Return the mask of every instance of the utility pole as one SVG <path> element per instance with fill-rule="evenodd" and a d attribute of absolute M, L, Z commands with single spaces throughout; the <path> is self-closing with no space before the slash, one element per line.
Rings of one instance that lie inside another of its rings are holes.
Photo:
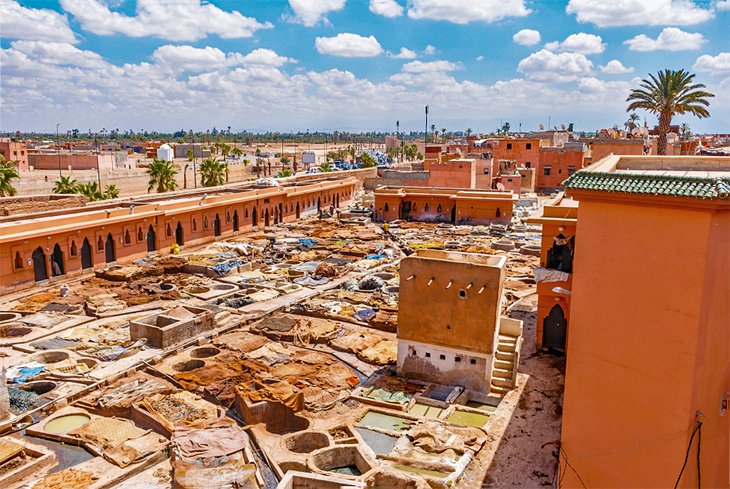
<path fill-rule="evenodd" d="M 424 142 L 424 154 L 426 150 L 426 148 L 425 150 L 427 140 L 428 130 L 428 120 L 429 108 L 427 104 L 425 107 L 425 121 Z"/>
<path fill-rule="evenodd" d="M 194 188 L 197 188 L 196 166 L 196 154 L 195 139 L 193 130 L 191 128 L 192 135 L 192 139 L 191 137 L 193 149 L 193 166 Z"/>
<path fill-rule="evenodd" d="M 60 148 L 59 129 L 60 123 L 56 123 L 56 135 L 57 153 L 58 163 L 59 177 L 62 177 L 61 164 Z"/>
<path fill-rule="evenodd" d="M 399 163 L 400 161 L 398 153 L 399 153 L 400 140 L 399 135 L 399 120 L 397 120 L 396 123 L 396 134 L 397 138 L 396 145 L 396 163 Z"/>

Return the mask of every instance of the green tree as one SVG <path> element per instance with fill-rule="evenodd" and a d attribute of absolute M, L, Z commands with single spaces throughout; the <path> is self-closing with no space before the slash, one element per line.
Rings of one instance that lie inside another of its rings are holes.
<path fill-rule="evenodd" d="M 419 160 L 423 160 L 424 158 L 423 154 L 419 152 L 418 152 L 416 156 L 416 159 Z"/>
<path fill-rule="evenodd" d="M 4 155 L 0 154 L 0 197 L 13 196 L 18 192 L 12 184 L 12 180 L 20 178 L 19 174 L 16 167 L 18 162 L 13 160 L 5 161 Z"/>
<path fill-rule="evenodd" d="M 149 176 L 148 193 L 154 188 L 159 193 L 175 190 L 178 186 L 175 179 L 176 171 L 172 162 L 154 159 L 150 165 L 146 172 Z"/>
<path fill-rule="evenodd" d="M 360 156 L 361 163 L 362 161 L 363 168 L 367 168 L 377 166 L 377 161 L 374 157 L 367 153 L 362 153 Z"/>
<path fill-rule="evenodd" d="M 640 84 L 640 88 L 632 89 L 626 101 L 630 102 L 627 108 L 628 112 L 643 109 L 658 116 L 659 126 L 659 137 L 657 151 L 659 155 L 666 155 L 667 135 L 670 130 L 671 122 L 674 115 L 689 113 L 701 118 L 709 117 L 709 99 L 715 95 L 705 90 L 704 84 L 694 82 L 695 75 L 682 69 L 677 71 L 666 69 L 658 72 L 656 76 L 649 74 L 649 79 L 643 79 Z"/>
<path fill-rule="evenodd" d="M 115 199 L 119 197 L 120 193 L 118 188 L 113 184 L 106 186 L 103 193 L 103 198 L 106 199 Z"/>
<path fill-rule="evenodd" d="M 624 125 L 627 131 L 631 132 L 634 128 L 638 127 L 638 123 L 640 119 L 638 115 L 635 113 L 631 113 L 628 118 Z"/>
<path fill-rule="evenodd" d="M 445 135 L 447 130 L 445 129 L 447 128 L 441 128 L 441 135 L 442 133 L 441 137 L 442 141 L 445 139 Z"/>
<path fill-rule="evenodd" d="M 257 157 L 261 155 L 261 151 L 260 148 L 257 147 L 255 151 L 255 156 L 257 156 Z"/>
<path fill-rule="evenodd" d="M 199 167 L 199 171 L 201 178 L 201 182 L 203 186 L 208 187 L 223 185 L 226 179 L 227 165 L 213 157 L 209 157 L 202 161 Z"/>
<path fill-rule="evenodd" d="M 194 159 L 194 150 L 192 149 L 188 149 L 187 152 L 187 159 L 192 162 Z"/>
<path fill-rule="evenodd" d="M 320 165 L 319 170 L 322 172 L 330 172 L 334 171 L 334 168 L 332 164 L 328 162 L 325 162 Z"/>
<path fill-rule="evenodd" d="M 474 131 L 470 128 L 467 128 L 466 130 L 466 134 L 468 138 L 472 133 Z"/>
<path fill-rule="evenodd" d="M 52 192 L 56 194 L 73 194 L 78 193 L 78 182 L 70 176 L 62 176 L 54 182 L 54 187 Z"/>
<path fill-rule="evenodd" d="M 231 154 L 235 156 L 236 157 L 240 157 L 243 153 L 244 152 L 240 149 L 241 148 L 235 147 L 231 150 Z"/>
<path fill-rule="evenodd" d="M 290 163 L 290 159 L 288 157 L 284 156 L 283 155 L 280 160 L 281 163 L 286 165 L 286 164 Z"/>
<path fill-rule="evenodd" d="M 103 196 L 98 186 L 97 182 L 86 182 L 78 185 L 78 193 L 79 193 L 87 197 L 90 201 L 94 201 L 103 200 Z"/>
<path fill-rule="evenodd" d="M 227 143 L 222 143 L 220 144 L 221 154 L 224 159 L 230 154 L 231 148 Z"/>
<path fill-rule="evenodd" d="M 294 174 L 292 170 L 288 168 L 284 168 L 278 172 L 275 176 L 275 177 L 280 178 L 284 178 L 293 176 Z"/>

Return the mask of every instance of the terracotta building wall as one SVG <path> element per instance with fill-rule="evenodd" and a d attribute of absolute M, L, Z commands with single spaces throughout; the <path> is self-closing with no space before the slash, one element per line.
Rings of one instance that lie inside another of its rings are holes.
<path fill-rule="evenodd" d="M 692 206 L 678 207 L 676 198 L 664 206 L 639 204 L 640 196 L 633 201 L 589 200 L 586 195 L 575 193 L 581 204 L 577 231 L 580 242 L 575 255 L 570 333 L 568 344 L 562 432 L 562 446 L 571 465 L 587 487 L 672 487 L 683 463 L 697 411 L 704 413 L 702 437 L 702 481 L 705 487 L 728 487 L 730 414 L 720 415 L 721 399 L 730 388 L 729 284 L 728 244 L 730 212 L 712 210 L 711 206 L 695 201 Z M 679 487 L 697 487 L 695 444 Z M 583 487 L 573 471 L 562 460 L 563 487 Z"/>
<path fill-rule="evenodd" d="M 495 162 L 501 160 L 516 160 L 519 167 L 526 166 L 528 163 L 530 168 L 538 168 L 540 159 L 540 139 L 499 139 L 496 144 L 492 142 L 492 149 L 483 149 L 486 151 L 492 151 Z"/>
<path fill-rule="evenodd" d="M 476 170 L 476 165 L 474 160 L 455 159 L 450 161 L 442 163 L 432 163 L 429 167 L 429 175 L 428 186 L 439 188 L 439 187 L 454 188 L 461 188 L 470 189 L 475 188 Z"/>
<path fill-rule="evenodd" d="M 551 147 L 540 149 L 540 167 L 537 173 L 536 191 L 550 191 L 562 188 L 562 182 L 566 179 L 573 173 L 583 167 L 585 154 L 582 150 L 578 151 L 571 148 L 556 148 Z"/>
<path fill-rule="evenodd" d="M 27 171 L 29 167 L 28 164 L 28 157 L 27 148 L 25 143 L 7 140 L 0 141 L 0 152 L 4 157 L 6 161 L 18 161 L 18 169 L 21 171 Z"/>

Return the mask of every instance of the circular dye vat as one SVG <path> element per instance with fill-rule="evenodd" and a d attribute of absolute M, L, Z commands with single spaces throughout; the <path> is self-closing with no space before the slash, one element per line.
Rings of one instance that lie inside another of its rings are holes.
<path fill-rule="evenodd" d="M 190 353 L 190 358 L 206 358 L 214 356 L 220 353 L 220 349 L 213 347 L 202 347 L 194 349 Z"/>
<path fill-rule="evenodd" d="M 62 362 L 66 360 L 70 357 L 69 353 L 62 351 L 49 351 L 33 355 L 32 359 L 40 363 L 51 364 Z"/>
<path fill-rule="evenodd" d="M 160 290 L 167 292 L 168 291 L 175 289 L 175 285 L 174 284 L 166 283 L 161 283 L 159 286 Z"/>
<path fill-rule="evenodd" d="M 205 362 L 201 360 L 190 360 L 178 363 L 171 367 L 176 371 L 181 372 L 185 372 L 200 368 L 204 366 Z"/>
<path fill-rule="evenodd" d="M 20 385 L 20 389 L 27 391 L 34 392 L 35 394 L 42 395 L 47 393 L 51 391 L 56 388 L 56 383 L 48 381 L 38 381 L 36 382 L 31 382 Z"/>
<path fill-rule="evenodd" d="M 210 288 L 201 286 L 197 286 L 199 287 L 190 287 L 184 290 L 188 293 L 191 294 L 202 294 L 210 292 Z"/>
<path fill-rule="evenodd" d="M 0 312 L 0 323 L 8 321 L 11 321 L 20 319 L 21 315 L 17 313 L 7 312 Z"/>
<path fill-rule="evenodd" d="M 292 435 L 285 440 L 285 445 L 288 450 L 297 453 L 309 453 L 315 450 L 326 447 L 330 445 L 330 440 L 326 433 L 314 431 L 305 431 L 307 432 L 297 433 Z"/>
<path fill-rule="evenodd" d="M 57 417 L 44 424 L 43 429 L 46 433 L 53 434 L 65 434 L 78 428 L 89 422 L 91 418 L 85 414 L 70 414 Z"/>
<path fill-rule="evenodd" d="M 32 328 L 15 323 L 11 323 L 0 326 L 0 338 L 22 337 L 32 332 L 33 330 Z"/>

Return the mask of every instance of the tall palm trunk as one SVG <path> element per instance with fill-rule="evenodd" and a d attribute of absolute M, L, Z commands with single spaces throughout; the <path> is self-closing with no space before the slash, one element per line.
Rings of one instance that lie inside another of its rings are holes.
<path fill-rule="evenodd" d="M 661 112 L 659 119 L 659 134 L 657 152 L 658 155 L 666 155 L 667 143 L 667 136 L 670 130 L 671 118 L 671 112 Z"/>

